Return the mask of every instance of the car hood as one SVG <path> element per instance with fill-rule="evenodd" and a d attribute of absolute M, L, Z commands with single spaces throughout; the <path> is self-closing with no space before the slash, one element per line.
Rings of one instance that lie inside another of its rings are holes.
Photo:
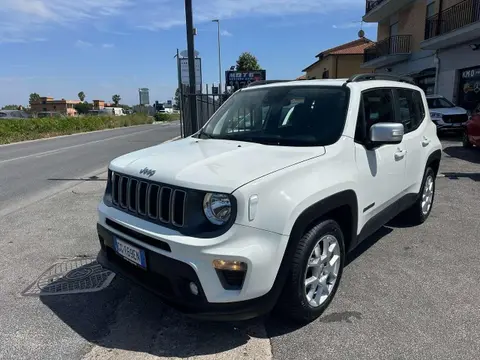
<path fill-rule="evenodd" d="M 202 190 L 229 193 L 247 183 L 276 171 L 325 154 L 325 148 L 321 146 L 317 147 L 298 147 L 272 146 L 253 143 L 214 139 L 204 139 L 187 138 L 162 144 L 130 153 L 114 159 L 109 166 L 111 170 L 161 183 Z M 145 167 L 156 172 L 151 176 L 139 174 Z"/>
<path fill-rule="evenodd" d="M 439 113 L 443 115 L 462 115 L 467 113 L 468 112 L 464 109 L 460 107 L 454 107 L 452 108 L 440 108 L 430 109 L 430 113 Z"/>

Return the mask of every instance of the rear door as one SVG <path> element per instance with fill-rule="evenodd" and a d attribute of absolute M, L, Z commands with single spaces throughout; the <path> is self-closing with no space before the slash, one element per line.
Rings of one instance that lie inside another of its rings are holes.
<path fill-rule="evenodd" d="M 426 120 L 426 111 L 421 92 L 416 90 L 405 88 L 398 88 L 395 91 L 400 119 L 404 126 L 405 135 L 403 141 L 408 154 L 406 161 L 405 183 L 403 188 L 405 193 L 418 193 L 425 170 L 425 166 L 432 142 L 426 131 L 427 125 Z"/>

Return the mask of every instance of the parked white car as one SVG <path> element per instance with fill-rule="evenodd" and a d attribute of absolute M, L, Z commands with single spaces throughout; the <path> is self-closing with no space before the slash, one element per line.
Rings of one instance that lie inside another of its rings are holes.
<path fill-rule="evenodd" d="M 281 314 L 301 323 L 309 322 L 320 316 L 333 299 L 340 283 L 347 253 L 401 212 L 414 224 L 421 224 L 428 218 L 434 201 L 435 181 L 441 158 L 441 145 L 428 111 L 427 99 L 421 89 L 406 80 L 389 75 L 369 74 L 355 76 L 347 80 L 314 80 L 268 83 L 239 90 L 226 101 L 201 130 L 192 136 L 130 153 L 113 160 L 108 167 L 108 181 L 104 197 L 99 205 L 97 227 L 101 248 L 98 259 L 102 265 L 158 294 L 164 302 L 194 317 L 212 320 L 243 320 L 279 309 Z M 240 115 L 244 120 L 248 114 L 250 121 L 238 121 Z"/>
<path fill-rule="evenodd" d="M 463 132 L 465 123 L 468 121 L 468 115 L 466 109 L 459 107 L 455 105 L 444 97 L 440 95 L 428 95 L 427 100 L 431 117 L 434 123 L 436 124 L 438 131 L 454 131 Z"/>

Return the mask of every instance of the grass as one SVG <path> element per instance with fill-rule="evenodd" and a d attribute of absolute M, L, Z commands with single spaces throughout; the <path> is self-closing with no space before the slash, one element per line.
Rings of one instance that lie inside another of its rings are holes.
<path fill-rule="evenodd" d="M 180 114 L 174 114 L 162 113 L 158 113 L 154 115 L 155 121 L 162 121 L 160 122 L 168 121 L 172 121 L 179 120 L 180 118 Z"/>
<path fill-rule="evenodd" d="M 92 116 L 60 118 L 45 118 L 23 119 L 8 119 L 0 120 L 0 144 L 6 144 L 14 142 L 44 138 L 61 135 L 67 135 L 77 133 L 99 130 L 146 124 L 151 124 L 154 120 L 143 114 L 135 114 L 124 116 Z"/>

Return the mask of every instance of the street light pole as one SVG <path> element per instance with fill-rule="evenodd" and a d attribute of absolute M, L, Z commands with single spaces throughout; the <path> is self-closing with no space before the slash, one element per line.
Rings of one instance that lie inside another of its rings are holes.
<path fill-rule="evenodd" d="M 212 20 L 212 22 L 217 22 L 218 34 L 218 52 L 219 72 L 219 95 L 223 94 L 222 93 L 222 78 L 221 59 L 221 44 L 220 37 L 221 39 L 220 25 L 220 21 L 219 19 Z"/>
<path fill-rule="evenodd" d="M 194 40 L 193 16 L 192 11 L 192 0 L 185 0 L 185 10 L 186 22 L 187 42 L 188 63 L 189 73 L 189 97 L 190 109 L 191 129 L 192 133 L 196 133 L 198 130 L 197 116 L 196 95 L 195 63 Z"/>

